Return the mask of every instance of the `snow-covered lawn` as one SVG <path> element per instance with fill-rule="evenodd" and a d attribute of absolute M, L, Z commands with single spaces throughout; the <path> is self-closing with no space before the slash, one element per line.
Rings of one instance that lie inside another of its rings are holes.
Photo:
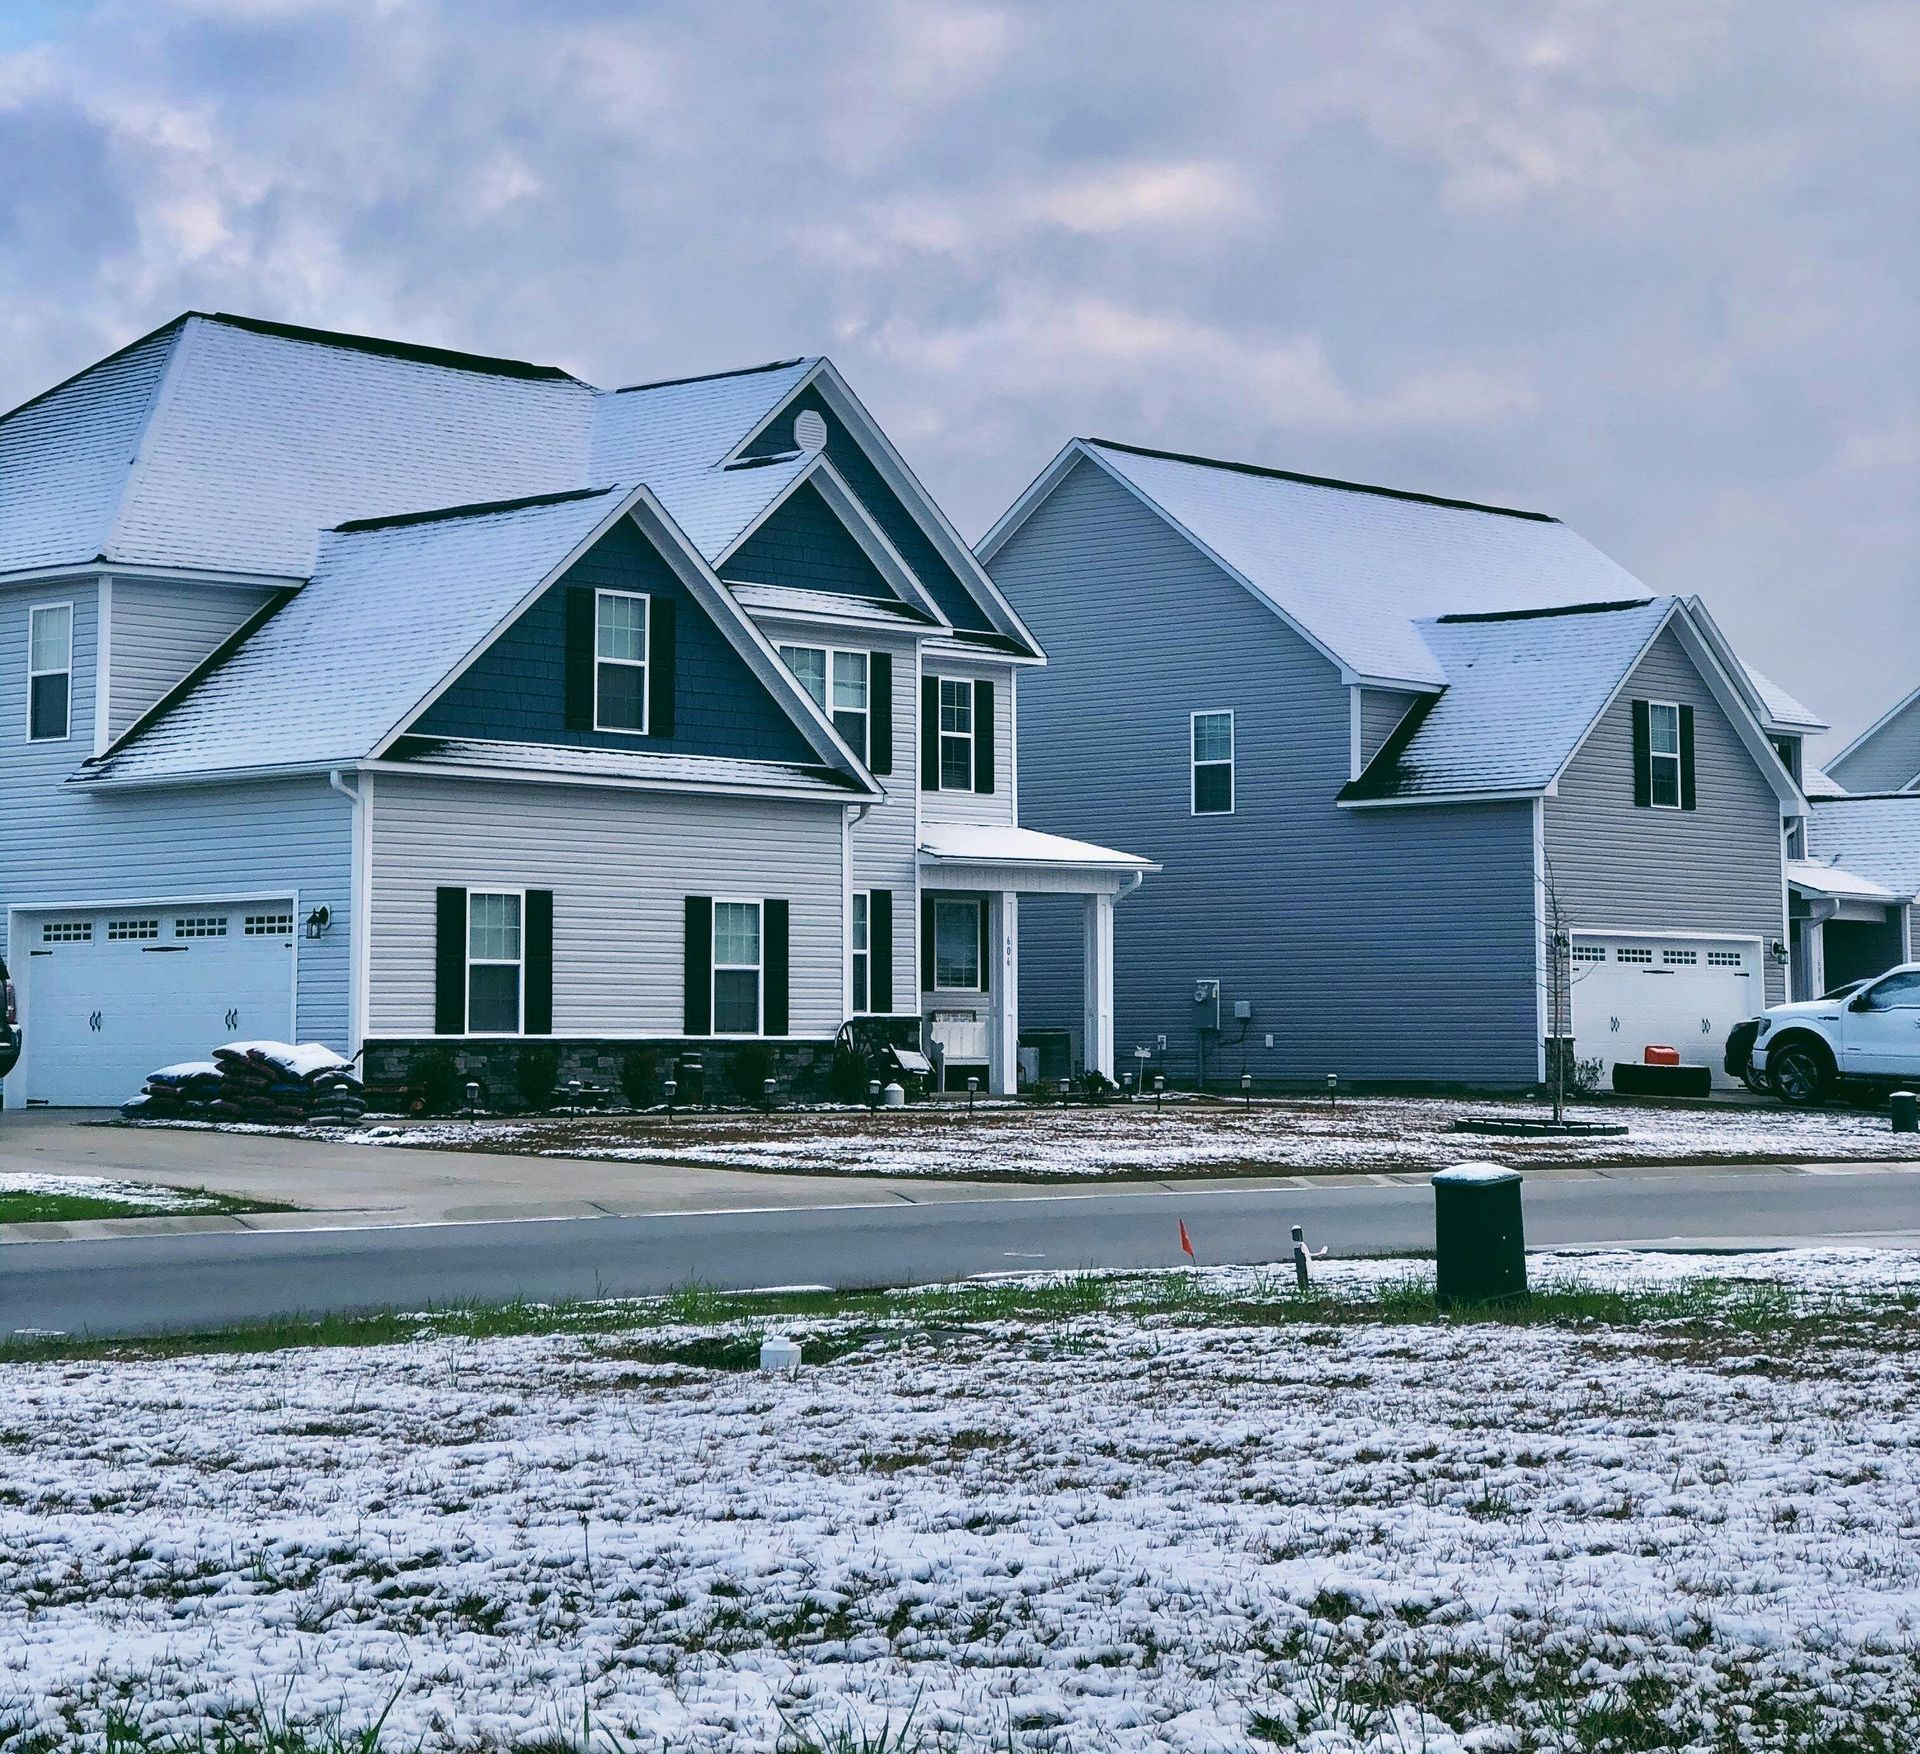
<path fill-rule="evenodd" d="M 388 1709 L 383 1746 L 758 1750 L 857 1747 L 889 1725 L 910 1749 L 1347 1750 L 1911 1750 L 1920 1711 L 1920 1357 L 1910 1345 L 1920 1268 L 1909 1256 L 1819 1253 L 1709 1263 L 1669 1258 L 1535 1262 L 1536 1277 L 1599 1287 L 1746 1278 L 1753 1293 L 1654 1321 L 1438 1322 L 1415 1313 L 1404 1263 L 1332 1267 L 1333 1306 L 1286 1310 L 1286 1294 L 1245 1270 L 1148 1281 L 1144 1304 L 1023 1320 L 1004 1305 L 909 1297 L 802 1332 L 815 1362 L 790 1379 L 704 1367 L 752 1335 L 616 1315 L 560 1335 L 193 1358 L 71 1361 L 0 1366 L 0 1717 L 30 1750 L 34 1728 L 100 1741 L 112 1701 L 161 1742 L 237 1716 L 366 1727 Z"/>
<path fill-rule="evenodd" d="M 215 1213 L 257 1209 L 252 1204 L 199 1190 L 81 1175 L 54 1175 L 25 1172 L 0 1172 L 0 1223 L 67 1220 L 102 1217 Z"/>
<path fill-rule="evenodd" d="M 1474 1157 L 1529 1167 L 1585 1163 L 1806 1161 L 1889 1158 L 1920 1161 L 1920 1135 L 1893 1135 L 1885 1113 L 1613 1104 L 1571 1109 L 1572 1117 L 1628 1124 L 1627 1137 L 1505 1139 L 1452 1132 L 1453 1120 L 1469 1115 L 1540 1117 L 1537 1104 L 1433 1098 L 1368 1098 L 1271 1106 L 1193 1103 L 989 1109 L 923 1108 L 902 1112 L 796 1111 L 771 1115 L 682 1113 L 671 1125 L 659 1115 L 402 1123 L 343 1135 L 366 1143 L 510 1151 L 636 1161 L 668 1161 L 764 1171 L 1019 1179 L 1433 1169 Z"/>

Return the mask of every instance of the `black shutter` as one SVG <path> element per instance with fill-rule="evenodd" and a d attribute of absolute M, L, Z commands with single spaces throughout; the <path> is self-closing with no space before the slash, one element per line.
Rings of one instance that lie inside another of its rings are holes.
<path fill-rule="evenodd" d="M 1696 807 L 1695 761 L 1694 754 L 1694 710 L 1689 704 L 1679 706 L 1679 729 L 1681 784 L 1681 803 L 1683 810 L 1693 811 Z"/>
<path fill-rule="evenodd" d="M 893 987 L 893 896 L 890 890 L 877 889 L 870 892 L 868 916 L 869 966 L 869 1010 L 881 1014 L 891 1014 L 894 1010 Z"/>
<path fill-rule="evenodd" d="M 523 958 L 523 1032 L 528 1035 L 549 1035 L 553 1027 L 553 892 L 549 890 L 528 890 L 525 895 Z"/>
<path fill-rule="evenodd" d="M 995 716 L 994 711 L 995 694 L 994 684 L 986 679 L 974 682 L 974 791 L 979 794 L 993 794 L 996 784 Z"/>
<path fill-rule="evenodd" d="M 789 979 L 790 908 L 787 899 L 766 899 L 762 907 L 762 964 L 763 998 L 762 1034 L 769 1036 L 785 1036 L 789 1031 Z"/>
<path fill-rule="evenodd" d="M 596 632 L 596 593 L 589 587 L 568 587 L 565 601 L 565 700 L 564 721 L 567 729 L 590 730 L 594 723 Z"/>
<path fill-rule="evenodd" d="M 936 792 L 940 789 L 940 685 L 938 677 L 926 676 L 922 680 L 920 741 L 921 757 L 921 786 L 923 791 Z"/>
<path fill-rule="evenodd" d="M 672 738 L 675 729 L 676 651 L 676 604 L 673 599 L 656 595 L 648 600 L 648 733 L 657 738 Z"/>
<path fill-rule="evenodd" d="M 466 1028 L 467 939 L 468 911 L 466 889 L 459 887 L 438 887 L 436 899 L 435 1033 L 441 1035 L 464 1035 Z"/>
<path fill-rule="evenodd" d="M 1634 802 L 1637 807 L 1651 807 L 1652 799 L 1650 722 L 1649 702 L 1637 699 L 1632 702 L 1633 781 Z"/>
<path fill-rule="evenodd" d="M 921 924 L 920 975 L 922 992 L 930 992 L 934 989 L 936 969 L 934 935 L 935 904 L 933 896 L 923 894 L 921 902 Z"/>
<path fill-rule="evenodd" d="M 710 897 L 688 895 L 685 900 L 685 934 L 683 1020 L 684 1032 L 689 1037 L 705 1036 L 712 1033 L 712 962 L 713 904 Z"/>
<path fill-rule="evenodd" d="M 979 984 L 982 994 L 991 990 L 991 953 L 990 904 L 983 896 L 978 902 L 978 956 L 980 976 Z"/>
<path fill-rule="evenodd" d="M 870 721 L 868 765 L 875 776 L 890 776 L 893 771 L 893 667 L 891 653 L 875 652 L 870 656 L 869 677 L 869 703 Z"/>

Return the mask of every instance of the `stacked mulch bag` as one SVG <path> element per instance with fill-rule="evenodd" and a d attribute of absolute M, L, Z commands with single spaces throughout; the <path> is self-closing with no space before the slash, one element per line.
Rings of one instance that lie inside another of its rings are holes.
<path fill-rule="evenodd" d="M 358 1123 L 366 1111 L 365 1091 L 350 1062 L 322 1045 L 263 1041 L 234 1043 L 214 1049 L 212 1061 L 165 1068 L 149 1077 L 142 1095 L 122 1109 L 127 1118 L 211 1118 L 286 1125 L 350 1126 Z"/>

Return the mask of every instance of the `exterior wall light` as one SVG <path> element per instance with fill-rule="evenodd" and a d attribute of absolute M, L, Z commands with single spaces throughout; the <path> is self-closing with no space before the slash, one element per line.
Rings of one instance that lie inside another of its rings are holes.
<path fill-rule="evenodd" d="M 305 923 L 305 934 L 308 939 L 313 940 L 320 938 L 328 929 L 331 923 L 330 909 L 323 904 L 312 911 L 307 917 Z"/>

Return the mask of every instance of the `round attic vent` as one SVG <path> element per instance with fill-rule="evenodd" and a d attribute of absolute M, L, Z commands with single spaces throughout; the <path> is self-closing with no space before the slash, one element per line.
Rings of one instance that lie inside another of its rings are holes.
<path fill-rule="evenodd" d="M 823 451 L 827 444 L 829 435 L 826 420 L 818 411 L 809 409 L 799 414 L 794 424 L 794 435 L 797 446 L 802 453 L 813 454 Z"/>

